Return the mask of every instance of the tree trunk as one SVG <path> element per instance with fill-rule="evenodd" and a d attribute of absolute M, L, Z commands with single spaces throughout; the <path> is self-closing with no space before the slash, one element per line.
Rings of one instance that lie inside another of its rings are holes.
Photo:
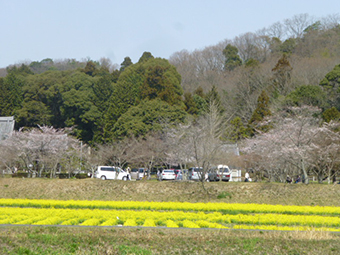
<path fill-rule="evenodd" d="M 318 183 L 321 184 L 323 183 L 323 173 L 321 172 L 319 172 L 317 176 L 318 178 Z"/>
<path fill-rule="evenodd" d="M 301 161 L 301 166 L 304 177 L 304 182 L 305 184 L 309 184 L 309 180 L 307 170 L 306 172 L 305 165 L 303 159 Z"/>

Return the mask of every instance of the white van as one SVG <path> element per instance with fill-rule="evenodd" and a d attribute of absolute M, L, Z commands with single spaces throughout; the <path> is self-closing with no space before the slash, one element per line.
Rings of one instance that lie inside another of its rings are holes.
<path fill-rule="evenodd" d="M 123 181 L 130 180 L 130 177 L 128 173 L 122 169 L 118 167 L 112 166 L 98 166 L 97 170 L 94 175 L 95 178 L 99 178 L 103 180 L 110 179 L 125 180 Z"/>

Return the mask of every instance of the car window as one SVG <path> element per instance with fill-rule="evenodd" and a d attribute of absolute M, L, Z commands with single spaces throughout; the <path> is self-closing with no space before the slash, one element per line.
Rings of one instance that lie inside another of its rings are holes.
<path fill-rule="evenodd" d="M 115 168 L 111 167 L 101 167 L 100 170 L 103 171 L 115 171 Z"/>
<path fill-rule="evenodd" d="M 164 173 L 174 173 L 174 171 L 172 170 L 163 170 Z"/>

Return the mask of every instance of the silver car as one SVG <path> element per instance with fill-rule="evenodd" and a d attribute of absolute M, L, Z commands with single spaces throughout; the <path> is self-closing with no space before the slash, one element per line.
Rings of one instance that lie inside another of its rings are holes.
<path fill-rule="evenodd" d="M 189 168 L 188 173 L 188 179 L 191 180 L 201 180 L 202 176 L 202 174 L 203 168 L 201 167 L 191 167 L 193 168 Z"/>
<path fill-rule="evenodd" d="M 147 169 L 143 168 L 135 168 L 131 169 L 131 179 L 135 179 L 138 180 L 142 179 L 146 176 L 147 172 Z"/>

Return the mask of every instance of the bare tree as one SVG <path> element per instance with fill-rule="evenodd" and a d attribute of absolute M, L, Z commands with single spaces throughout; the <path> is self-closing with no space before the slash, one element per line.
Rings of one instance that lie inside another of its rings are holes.
<path fill-rule="evenodd" d="M 309 16 L 306 12 L 305 14 L 301 14 L 295 15 L 290 19 L 285 19 L 284 21 L 285 27 L 287 31 L 291 36 L 292 37 L 301 38 L 303 35 L 305 29 L 314 22 L 314 18 Z"/>
<path fill-rule="evenodd" d="M 321 27 L 323 30 L 330 29 L 334 28 L 338 26 L 340 22 L 340 14 L 338 13 L 334 13 L 336 14 L 331 14 L 325 17 L 321 18 Z"/>
<path fill-rule="evenodd" d="M 266 35 L 273 38 L 274 37 L 279 38 L 277 39 L 283 40 L 285 36 L 286 32 L 284 26 L 281 22 L 277 22 L 268 27 L 265 31 L 265 35 Z"/>
<path fill-rule="evenodd" d="M 191 125 L 189 124 L 176 126 L 178 128 L 172 128 L 165 131 L 166 135 L 166 142 L 168 149 L 165 153 L 164 163 L 168 165 L 178 164 L 181 169 L 187 169 L 187 165 L 192 162 L 192 149 L 191 145 L 188 141 L 188 136 Z M 186 177 L 184 175 L 184 180 Z"/>
<path fill-rule="evenodd" d="M 221 139 L 224 131 L 225 118 L 220 112 L 218 107 L 214 101 L 209 102 L 209 108 L 206 114 L 192 121 L 189 125 L 181 126 L 179 130 L 174 131 L 168 135 L 168 139 L 172 139 L 173 143 L 178 142 L 180 145 L 185 144 L 186 146 L 182 149 L 187 151 L 181 155 L 179 150 L 170 147 L 168 155 L 177 156 L 179 157 L 177 161 L 183 163 L 190 162 L 200 169 L 199 176 L 204 190 L 205 188 L 205 177 L 212 165 L 217 164 L 225 155 L 222 149 L 223 143 Z"/>
<path fill-rule="evenodd" d="M 165 153 L 167 146 L 164 141 L 162 135 L 159 133 L 154 133 L 147 136 L 143 138 L 138 139 L 133 152 L 129 154 L 130 158 L 130 163 L 139 166 L 144 166 L 144 169 L 147 169 L 147 178 L 150 179 L 152 170 L 155 165 L 163 164 L 165 156 Z"/>

